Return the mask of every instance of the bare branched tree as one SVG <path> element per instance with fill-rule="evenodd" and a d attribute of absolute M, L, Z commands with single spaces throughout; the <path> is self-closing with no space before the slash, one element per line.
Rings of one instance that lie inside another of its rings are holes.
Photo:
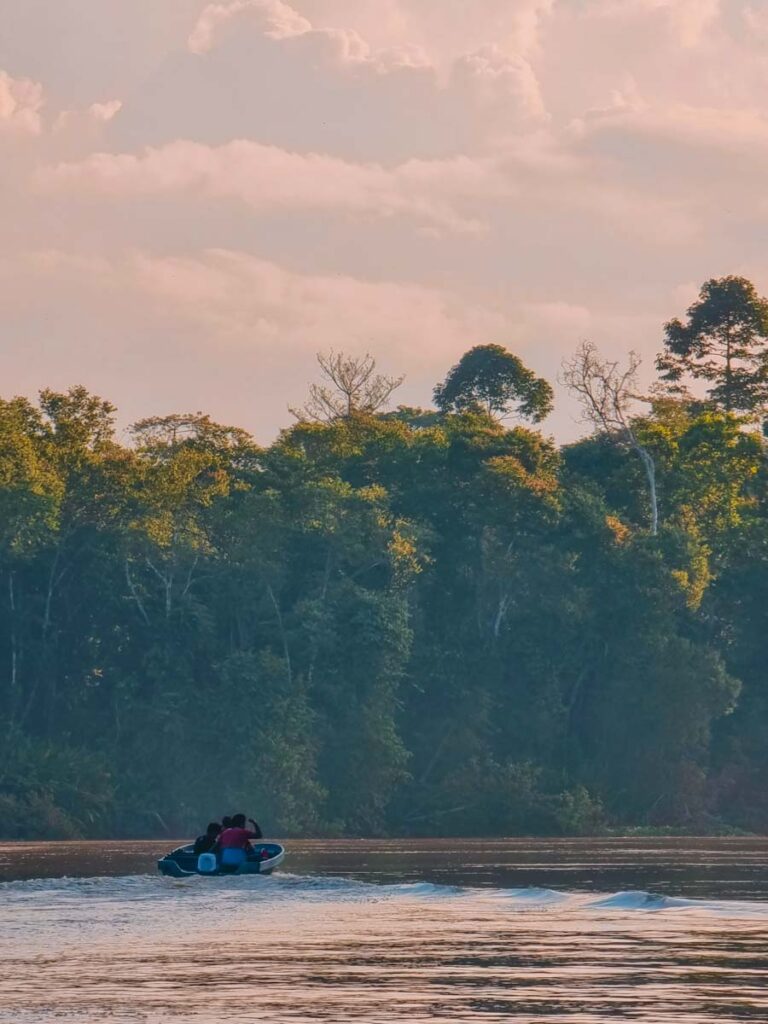
<path fill-rule="evenodd" d="M 309 399 L 301 408 L 290 408 L 291 413 L 300 421 L 329 422 L 358 413 L 374 413 L 385 407 L 394 391 L 403 383 L 404 377 L 389 377 L 376 373 L 376 360 L 369 354 L 358 357 L 332 351 L 327 354 L 319 353 L 317 359 L 326 383 L 310 385 Z"/>
<path fill-rule="evenodd" d="M 597 348 L 591 343 L 583 342 L 572 359 L 562 361 L 562 381 L 578 398 L 584 410 L 585 419 L 592 424 L 596 431 L 602 433 L 615 443 L 635 453 L 642 463 L 647 480 L 651 517 L 651 532 L 655 537 L 658 533 L 659 517 L 655 463 L 652 454 L 639 440 L 634 424 L 633 407 L 639 396 L 637 392 L 637 374 L 641 361 L 636 352 L 630 352 L 626 368 L 620 367 L 619 363 L 601 359 Z"/>

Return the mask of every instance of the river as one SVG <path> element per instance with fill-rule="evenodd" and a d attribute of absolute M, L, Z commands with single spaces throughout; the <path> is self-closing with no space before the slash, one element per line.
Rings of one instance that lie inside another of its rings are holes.
<path fill-rule="evenodd" d="M 609 839 L 601 840 L 291 841 L 283 871 L 270 877 L 166 879 L 154 873 L 154 861 L 171 843 L 0 843 L 0 1020 L 5 1024 L 217 1024 L 226 1020 L 272 1022 L 496 1022 L 583 1024 L 626 1019 L 647 1024 L 768 1021 L 768 839 Z"/>

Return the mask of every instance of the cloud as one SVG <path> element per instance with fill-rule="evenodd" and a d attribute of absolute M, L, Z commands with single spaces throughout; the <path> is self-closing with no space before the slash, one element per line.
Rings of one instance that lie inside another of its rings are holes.
<path fill-rule="evenodd" d="M 481 116 L 500 115 L 508 122 L 511 113 L 517 114 L 519 118 L 537 121 L 546 119 L 547 113 L 538 79 L 529 61 L 518 55 L 509 55 L 495 45 L 490 45 L 458 58 L 453 66 L 451 81 L 459 93 L 464 93 L 471 97 L 479 109 L 476 113 Z"/>
<path fill-rule="evenodd" d="M 749 3 L 742 11 L 742 17 L 745 25 L 749 31 L 756 34 L 761 41 L 765 39 L 768 35 L 768 10 L 763 6 L 757 6 Z"/>
<path fill-rule="evenodd" d="M 13 48 L 13 64 L 0 79 L 0 262 L 4 329 L 0 371 L 14 389 L 82 377 L 124 404 L 210 408 L 221 418 L 232 416 L 267 433 L 284 420 L 284 402 L 298 399 L 315 349 L 333 344 L 374 350 L 393 372 L 409 372 L 410 401 L 426 401 L 432 385 L 471 343 L 493 340 L 509 345 L 551 378 L 562 354 L 585 336 L 618 355 L 632 345 L 653 356 L 663 321 L 684 311 L 686 294 L 712 274 L 744 273 L 766 292 L 764 180 L 768 169 L 768 22 L 764 0 L 341 0 L 102 0 L 86 15 L 84 4 L 17 0 L 4 17 L 3 34 Z"/>
<path fill-rule="evenodd" d="M 84 108 L 76 109 L 66 109 L 59 112 L 52 122 L 51 126 L 52 132 L 56 135 L 70 140 L 79 138 L 84 146 L 91 147 L 99 134 L 99 130 L 114 120 L 123 108 L 123 101 L 116 99 L 99 102 L 95 102 Z"/>
<path fill-rule="evenodd" d="M 571 125 L 575 147 L 584 157 L 598 162 L 603 174 L 615 176 L 619 168 L 628 187 L 669 201 L 675 200 L 695 213 L 696 219 L 711 233 L 715 226 L 747 217 L 755 222 L 766 213 L 766 205 L 762 198 L 762 183 L 768 170 L 768 115 L 760 110 L 717 108 L 679 104 L 663 105 L 637 102 L 624 105 L 619 103 L 591 113 Z"/>
<path fill-rule="evenodd" d="M 182 326 L 196 345 L 202 338 L 209 356 L 248 349 L 261 358 L 273 344 L 277 355 L 289 360 L 302 353 L 311 358 L 316 350 L 334 344 L 356 352 L 371 347 L 394 354 L 413 368 L 440 366 L 445 344 L 460 352 L 465 342 L 504 335 L 512 321 L 503 310 L 458 296 L 449 290 L 396 281 L 368 281 L 352 275 L 301 273 L 241 251 L 209 249 L 190 255 L 160 255 L 138 248 L 110 256 L 51 249 L 25 253 L 20 259 L 0 259 L 0 310 L 7 314 L 27 303 L 29 294 L 43 288 L 47 297 L 56 296 L 62 321 L 82 303 L 98 315 L 106 309 L 130 309 L 164 329 L 170 321 Z M 120 332 L 122 317 L 113 320 L 113 328 Z"/>
<path fill-rule="evenodd" d="M 36 178 L 40 195 L 102 196 L 105 200 L 146 201 L 157 198 L 202 210 L 212 201 L 244 204 L 257 216 L 345 217 L 350 225 L 374 227 L 393 220 L 397 230 L 447 239 L 450 235 L 483 237 L 502 219 L 555 218 L 560 243 L 570 245 L 583 217 L 591 217 L 591 231 L 620 230 L 628 236 L 678 243 L 688 241 L 697 230 L 684 200 L 659 196 L 639 181 L 618 181 L 610 163 L 596 161 L 611 135 L 602 135 L 590 122 L 574 126 L 567 146 L 545 132 L 514 140 L 493 155 L 425 160 L 414 159 L 389 167 L 376 163 L 357 163 L 318 153 L 299 153 L 244 140 L 215 147 L 183 140 L 136 154 L 95 153 L 83 160 L 40 168 Z"/>
<path fill-rule="evenodd" d="M 555 9 L 555 0 L 472 0 L 471 4 L 463 0 L 353 0 L 293 0 L 295 6 L 320 30 L 344 24 L 368 39 L 375 48 L 417 45 L 439 68 L 448 67 L 464 54 L 492 45 L 512 56 L 530 56 L 540 45 L 542 29 Z"/>
<path fill-rule="evenodd" d="M 361 351 L 367 348 L 406 360 L 410 367 L 434 366 L 445 346 L 461 347 L 467 337 L 483 337 L 503 331 L 507 320 L 503 314 L 462 299 L 440 289 L 393 281 L 367 281 L 348 275 L 302 274 L 245 253 L 225 250 L 209 250 L 195 257 L 162 258 L 147 254 L 135 254 L 125 266 L 143 293 L 154 297 L 164 307 L 170 303 L 185 320 L 207 323 L 223 338 L 236 345 L 253 344 L 255 338 L 278 345 L 286 353 L 294 349 L 310 356 L 315 350 L 335 344 Z"/>
<path fill-rule="evenodd" d="M 117 99 L 109 101 L 93 103 L 88 109 L 88 113 L 97 121 L 104 122 L 109 122 L 119 113 L 123 106 L 122 101 Z"/>
<path fill-rule="evenodd" d="M 667 6 L 669 10 L 671 22 L 682 44 L 691 47 L 696 46 L 705 41 L 708 33 L 717 22 L 721 14 L 721 0 L 669 0 Z"/>
<path fill-rule="evenodd" d="M 40 134 L 42 127 L 41 112 L 44 102 L 44 92 L 41 84 L 25 78 L 13 78 L 6 72 L 0 69 L 0 132 L 5 132 L 36 135 Z"/>
<path fill-rule="evenodd" d="M 574 123 L 574 129 L 583 133 L 584 137 L 623 133 L 639 138 L 653 139 L 677 148 L 688 147 L 698 150 L 706 149 L 744 155 L 763 156 L 768 152 L 768 116 L 759 110 L 697 107 L 681 104 L 658 106 L 636 101 L 628 103 L 617 102 L 600 110 L 589 112 L 584 119 Z"/>
<path fill-rule="evenodd" d="M 332 347 L 355 354 L 373 352 L 385 372 L 406 373 L 406 382 L 396 399 L 406 404 L 429 405 L 433 386 L 471 345 L 498 341 L 514 350 L 535 370 L 555 382 L 560 362 L 585 336 L 608 347 L 619 336 L 625 345 L 645 352 L 651 366 L 662 313 L 654 309 L 632 313 L 555 301 L 501 302 L 495 297 L 469 297 L 450 289 L 389 280 L 371 281 L 349 274 L 300 273 L 276 262 L 236 250 L 209 249 L 190 254 L 162 255 L 138 248 L 106 256 L 51 249 L 0 260 L 0 310 L 19 342 L 14 381 L 30 394 L 42 383 L 61 388 L 78 381 L 117 402 L 125 422 L 173 408 L 203 408 L 219 420 L 244 426 L 266 440 L 289 421 L 287 404 L 299 404 L 315 371 L 314 354 Z M 568 438 L 577 434 L 577 418 L 562 393 L 552 425 Z M 46 381 L 38 379 L 41 360 L 46 366 Z M 0 352 L 0 373 L 9 359 Z M 45 329 L 55 321 L 56 333 Z"/>
<path fill-rule="evenodd" d="M 301 39 L 313 47 L 331 63 L 340 67 L 369 65 L 378 74 L 405 68 L 429 67 L 430 63 L 421 49 L 411 44 L 374 50 L 360 34 L 353 29 L 332 27 L 316 30 L 310 21 L 282 0 L 231 0 L 231 2 L 209 4 L 200 15 L 187 40 L 188 49 L 193 53 L 200 55 L 211 51 L 230 22 L 243 19 L 262 36 L 273 41 L 285 41 Z"/>
<path fill-rule="evenodd" d="M 233 0 L 227 4 L 211 4 L 203 11 L 188 39 L 188 48 L 195 54 L 209 53 L 218 42 L 222 29 L 234 19 L 243 19 L 262 36 L 273 41 L 300 48 L 311 63 L 321 62 L 329 67 L 349 71 L 366 69 L 376 76 L 392 75 L 408 70 L 435 71 L 433 86 L 438 87 L 437 67 L 424 46 L 415 42 L 405 31 L 395 44 L 374 47 L 355 28 L 331 26 L 315 27 L 311 21 L 281 0 Z M 533 45 L 534 29 L 543 11 L 551 6 L 550 0 L 529 0 L 522 4 L 522 13 L 516 16 L 515 25 L 520 29 L 519 50 L 511 50 L 494 43 L 463 51 L 448 65 L 442 83 L 450 86 L 450 102 L 457 90 L 466 89 L 469 95 L 486 108 L 503 105 L 507 114 L 520 112 L 525 118 L 545 114 L 543 101 L 534 70 L 524 55 Z"/>
<path fill-rule="evenodd" d="M 187 44 L 190 51 L 196 54 L 204 54 L 213 47 L 216 37 L 229 22 L 238 17 L 247 16 L 263 34 L 272 39 L 284 39 L 310 32 L 312 28 L 311 23 L 282 0 L 234 0 L 229 3 L 212 3 L 207 5 L 201 13 L 188 38 Z"/>
<path fill-rule="evenodd" d="M 14 388 L 32 391 L 43 384 L 62 388 L 77 380 L 116 401 L 128 421 L 172 407 L 205 409 L 221 420 L 239 423 L 267 438 L 288 422 L 287 403 L 299 403 L 314 372 L 314 353 L 333 347 L 354 353 L 374 352 L 384 370 L 409 374 L 400 400 L 412 403 L 428 403 L 432 387 L 469 344 L 508 337 L 516 331 L 513 320 L 501 309 L 465 299 L 449 290 L 393 281 L 365 281 L 348 274 L 303 274 L 243 252 L 212 249 L 189 255 L 160 255 L 141 250 L 103 256 L 52 249 L 0 261 L 0 309 L 8 326 L 6 336 L 13 340 Z M 11 352 L 0 352 L 0 372 L 9 372 Z M 46 381 L 38 380 L 41 360 L 46 364 Z M 55 321 L 56 332 L 45 329 Z"/>
<path fill-rule="evenodd" d="M 585 8 L 585 16 L 616 19 L 622 21 L 661 21 L 666 31 L 680 44 L 686 47 L 695 47 L 705 40 L 707 33 L 721 16 L 721 0 L 593 0 Z"/>
<path fill-rule="evenodd" d="M 479 222 L 461 211 L 462 200 L 487 196 L 489 191 L 510 193 L 510 186 L 488 166 L 465 157 L 436 161 L 413 160 L 389 169 L 379 164 L 353 163 L 319 153 L 297 153 L 241 139 L 218 147 L 180 140 L 159 148 L 151 148 L 138 155 L 97 153 L 80 162 L 64 163 L 40 171 L 38 181 L 47 190 L 99 193 L 109 196 L 199 196 L 207 198 L 240 200 L 256 211 L 332 210 L 377 218 L 404 214 L 425 225 L 461 232 L 480 230 Z"/>
<path fill-rule="evenodd" d="M 47 100 L 45 89 L 41 83 L 28 78 L 13 78 L 5 71 L 0 69 L 0 133 L 39 136 L 47 129 L 58 131 L 71 121 L 81 121 L 86 118 L 96 122 L 105 123 L 113 119 L 122 108 L 123 102 L 117 99 L 92 103 L 85 111 L 62 110 L 44 122 L 42 112 Z"/>
<path fill-rule="evenodd" d="M 128 94 L 117 134 L 132 151 L 143 145 L 161 146 L 178 138 L 216 145 L 243 138 L 288 149 L 314 150 L 360 161 L 398 162 L 411 157 L 427 158 L 472 152 L 490 145 L 493 139 L 524 132 L 547 119 L 544 101 L 532 60 L 527 57 L 521 36 L 519 51 L 514 49 L 507 35 L 489 42 L 486 31 L 470 32 L 459 52 L 449 60 L 433 54 L 425 32 L 412 33 L 409 28 L 366 35 L 361 29 L 379 24 L 373 16 L 357 17 L 357 5 L 338 5 L 339 21 L 329 16 L 319 21 L 296 0 L 235 0 L 208 5 L 186 29 L 187 48 Z M 452 5 L 446 25 L 453 23 L 459 10 Z M 530 9 L 534 0 L 520 0 L 520 6 Z M 382 8 L 381 21 L 389 20 Z"/>

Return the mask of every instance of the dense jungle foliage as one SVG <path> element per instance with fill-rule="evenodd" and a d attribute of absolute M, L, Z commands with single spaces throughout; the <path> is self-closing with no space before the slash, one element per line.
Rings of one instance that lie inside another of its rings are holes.
<path fill-rule="evenodd" d="M 223 812 L 245 809 L 273 834 L 570 834 L 626 825 L 768 828 L 768 467 L 760 417 L 766 382 L 767 306 L 741 278 L 706 284 L 686 323 L 671 322 L 659 366 L 666 382 L 647 405 L 633 404 L 632 380 L 585 348 L 567 376 L 597 428 L 590 437 L 560 449 L 541 431 L 503 419 L 510 412 L 536 424 L 552 406 L 553 389 L 498 345 L 473 348 L 435 390 L 436 409 L 380 411 L 398 382 L 378 377 L 371 361 L 324 357 L 325 380 L 277 441 L 262 448 L 247 434 L 198 414 L 158 417 L 135 424 L 128 445 L 116 439 L 113 406 L 83 389 L 0 401 L 0 834 L 9 837 L 187 834 Z M 712 389 L 696 399 L 681 388 L 703 365 Z"/>

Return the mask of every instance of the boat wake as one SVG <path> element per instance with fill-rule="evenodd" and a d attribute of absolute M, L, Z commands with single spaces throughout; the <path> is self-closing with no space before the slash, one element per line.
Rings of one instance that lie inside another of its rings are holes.
<path fill-rule="evenodd" d="M 235 900 L 254 899 L 271 904 L 278 902 L 367 902 L 410 901 L 414 902 L 463 901 L 502 905 L 513 911 L 542 912 L 571 910 L 596 914 L 680 912 L 696 912 L 719 916 L 748 916 L 768 919 L 768 902 L 694 899 L 639 890 L 611 893 L 573 892 L 534 887 L 517 888 L 469 887 L 420 881 L 378 883 L 351 878 L 317 875 L 299 875 L 282 872 L 271 876 L 161 878 L 154 875 L 77 878 L 69 877 L 0 882 L 0 901 L 7 906 L 78 903 L 85 899 L 92 905 L 104 902 L 183 901 L 200 899 Z"/>

